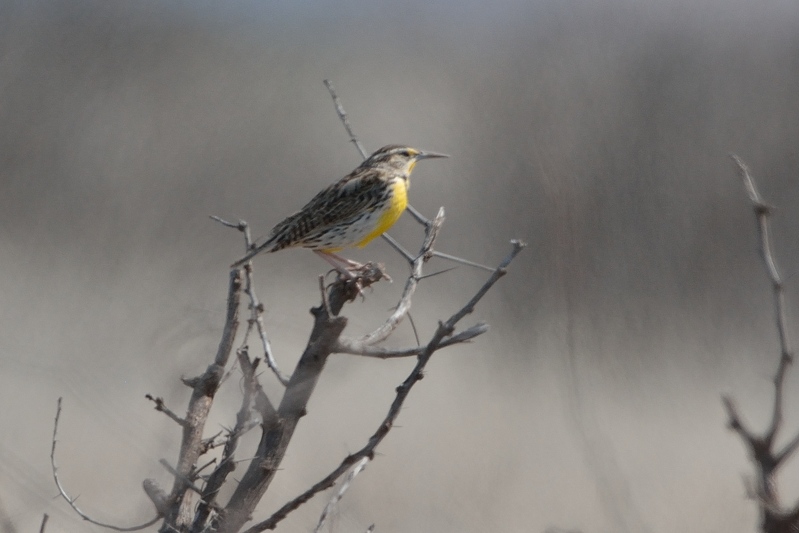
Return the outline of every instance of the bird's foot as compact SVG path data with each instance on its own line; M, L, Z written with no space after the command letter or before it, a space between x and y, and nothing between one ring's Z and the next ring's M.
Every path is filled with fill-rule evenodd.
M357 264L357 267L353 266L348 268L337 268L329 272L337 272L337 280L333 283L339 283L344 285L350 300L354 300L358 295L365 299L364 289L369 288L375 283L384 280L393 281L387 273L383 264L371 262L365 264Z

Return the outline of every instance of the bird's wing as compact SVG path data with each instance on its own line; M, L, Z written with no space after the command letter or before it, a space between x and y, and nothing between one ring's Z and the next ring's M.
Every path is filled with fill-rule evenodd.
M378 205L383 189L379 173L373 169L358 169L358 173L353 173L321 191L298 212L288 217L273 228L267 240L271 252L287 247L299 245L309 238L313 238L333 226L349 223L362 213L372 210Z

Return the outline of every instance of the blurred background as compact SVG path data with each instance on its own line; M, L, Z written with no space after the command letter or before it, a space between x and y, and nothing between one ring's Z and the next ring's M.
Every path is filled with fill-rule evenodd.
M99 520L130 526L154 515L140 484L147 476L172 486L159 458L175 463L180 430L143 398L162 395L173 410L183 412L190 393L178 380L202 372L213 357L223 324L228 265L244 251L240 235L209 220L208 215L247 219L257 237L359 163L321 80L333 80L356 132L370 151L392 142L448 153L451 159L420 163L412 178L411 203L428 216L447 207L439 249L493 266L507 253L511 237L530 244L465 325L485 319L493 328L473 344L440 351L404 408L398 425L342 501L330 531L448 531L749 532L757 528L756 504L746 499L742 478L752 473L741 441L726 429L720 394L732 393L754 428L765 427L778 352L770 289L760 263L753 215L728 151L748 161L766 199L778 206L773 224L778 261L785 275L791 335L796 335L799 258L799 8L794 1L636 1L365 2L59 2L33 1L0 4L0 402L0 508L5 532L37 530L43 512L51 515L48 532L94 531L57 498L48 460L57 397L64 396L58 453L62 480L84 510ZM380 361L336 354L331 359L281 470L255 518L259 520L328 472L349 452L358 449L381 420L413 361ZM255 271L276 355L285 372L292 369L310 332L309 308L318 303L317 276L328 267L305 250L258 256ZM463 267L422 282L412 315L422 339L472 295L487 273ZM398 282L382 285L345 309L353 336L379 323L402 289ZM236 373L218 397L207 434L233 424L240 394ZM279 531L311 531L327 498L321 495L282 523ZM407 268L386 244L379 240L351 258L383 261L397 281ZM798 430L799 372L786 379L786 439ZM419 247L421 229L407 214L390 233L410 248ZM779 479L787 503L799 497L798 460ZM415 341L406 323L388 343L400 347ZM256 429L244 441L238 458L246 459L258 437ZM266 373L262 380L276 403L280 389ZM437 261L428 271L451 266Z

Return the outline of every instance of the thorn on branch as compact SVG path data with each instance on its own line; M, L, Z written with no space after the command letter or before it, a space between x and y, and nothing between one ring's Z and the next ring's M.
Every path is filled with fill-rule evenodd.
M166 459L159 459L159 463L186 487L193 491L199 495L202 495L202 490L193 483L196 478L195 472L191 472L188 476L184 476L168 463Z

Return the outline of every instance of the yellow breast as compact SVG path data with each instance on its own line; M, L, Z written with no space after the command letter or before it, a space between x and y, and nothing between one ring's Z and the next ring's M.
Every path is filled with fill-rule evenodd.
M358 247L364 247L371 241L385 232L396 223L407 206L407 180L403 179L395 179L392 185L392 192L389 203L380 216L374 229L355 245Z

